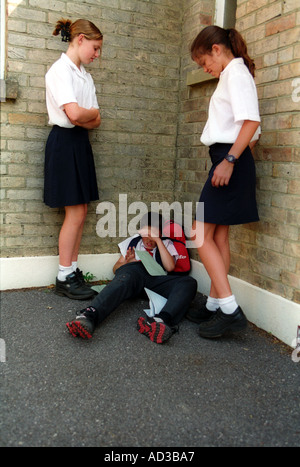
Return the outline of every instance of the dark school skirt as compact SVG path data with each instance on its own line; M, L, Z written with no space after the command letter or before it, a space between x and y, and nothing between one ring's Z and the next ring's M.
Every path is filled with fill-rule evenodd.
M230 151L232 144L227 144L217 143L209 147L209 152L212 163L208 178L201 193L199 201L204 203L204 223L211 223L219 225L233 225L254 222L259 220L256 199L256 176L254 160L250 148L247 147L236 163L230 180L228 186L218 187L213 187L211 181L215 168L224 158L226 154ZM202 220L197 216L197 220L202 221Z
M73 128L64 128L57 126L53 126L48 138L45 151L44 190L44 200L45 204L51 207L60 207L71 206L88 203L99 199L93 152L89 141L88 130L77 126Z

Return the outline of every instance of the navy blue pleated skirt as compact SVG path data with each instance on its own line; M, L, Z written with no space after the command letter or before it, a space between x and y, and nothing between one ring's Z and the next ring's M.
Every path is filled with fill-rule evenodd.
M212 163L208 178L202 191L199 201L204 203L204 222L220 225L230 225L243 224L258 221L259 219L256 200L256 176L254 160L250 148L247 147L236 163L230 180L228 186L218 187L213 187L211 181L215 168L224 158L226 154L230 151L232 144L217 143L209 147L209 152Z
M44 200L45 204L51 207L62 207L88 203L99 199L93 152L89 141L88 130L77 126L73 128L64 128L57 126L53 126L48 138L45 151L44 192Z

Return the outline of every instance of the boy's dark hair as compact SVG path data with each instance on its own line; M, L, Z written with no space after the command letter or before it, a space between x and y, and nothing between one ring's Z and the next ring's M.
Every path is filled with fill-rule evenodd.
M163 228L163 221L164 223L163 217L160 213L152 212L150 211L143 216L140 222L140 228L146 227L147 226L152 227L156 227L159 229L160 235L161 237Z

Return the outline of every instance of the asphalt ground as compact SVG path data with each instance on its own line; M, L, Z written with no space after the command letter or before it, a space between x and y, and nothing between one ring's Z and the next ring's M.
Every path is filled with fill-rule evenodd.
M0 447L102 447L106 453L117 452L116 448L196 449L202 447L300 447L300 363L292 360L292 349L250 324L243 333L212 340L200 338L197 333L197 325L185 319L181 324L179 332L163 345L155 344L136 331L136 320L148 306L147 300L138 299L125 302L98 328L90 341L73 338L67 331L65 323L74 318L76 312L89 304L56 296L50 288L3 292L1 299L1 328L2 360L0 364L1 386L0 429ZM201 298L199 294L192 306L196 306Z

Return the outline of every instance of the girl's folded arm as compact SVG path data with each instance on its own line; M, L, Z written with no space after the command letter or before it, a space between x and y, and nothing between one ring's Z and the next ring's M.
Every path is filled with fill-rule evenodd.
M98 118L99 114L99 110L95 108L86 109L86 108L81 107L75 102L71 103L69 103L64 105L64 110L66 114L72 123L77 124L84 124L89 122Z

